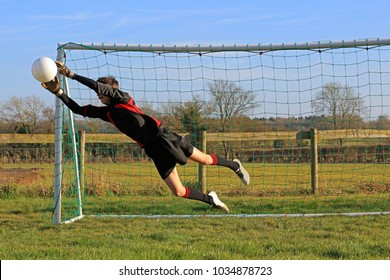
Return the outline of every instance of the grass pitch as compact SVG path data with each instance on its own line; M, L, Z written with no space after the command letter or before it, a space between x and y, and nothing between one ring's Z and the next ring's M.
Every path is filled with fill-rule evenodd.
M1 177L0 194L0 259L23 260L101 260L105 259L116 260L130 259L139 260L247 260L252 259L301 260L318 259L322 260L357 259L367 260L390 259L390 215L383 215L352 217L340 216L313 217L245 218L228 217L214 218L201 215L220 213L205 204L173 197L162 183L149 163L121 166L116 164L92 165L87 167L87 182L83 204L84 214L154 214L158 215L199 214L198 218L158 218L154 219L138 218L97 218L87 217L74 223L58 225L52 224L53 192L53 165L39 165L21 166L36 172L28 177L24 175L13 181L9 175ZM389 179L386 165L365 166L359 165L322 165L320 172L320 195L309 195L309 169L307 165L277 165L247 164L254 183L247 187L240 186L236 177L228 170L209 168L208 185L215 189L234 214L269 213L279 214L288 213L329 213L390 211ZM64 218L74 218L73 210L76 200L71 187L63 189ZM189 185L196 181L196 165L191 164L179 170L183 181ZM8 166L1 167L20 168L14 165ZM127 172L125 176L117 171Z
M107 218L96 218L88 217L71 224L54 225L50 219L50 199L18 197L2 199L0 210L0 258L14 260L100 260L104 259L118 260L234 260L266 259L271 260L308 260L312 259L327 260L367 260L390 259L390 238L388 233L390 228L390 215L350 217L340 216L308 218L214 218L204 217L183 219Z

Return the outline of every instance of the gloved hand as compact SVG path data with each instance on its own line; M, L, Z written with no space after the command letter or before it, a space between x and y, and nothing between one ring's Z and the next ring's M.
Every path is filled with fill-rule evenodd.
M74 79L75 73L70 70L64 63L59 61L55 61L56 64L59 70L59 73L69 78Z
M41 86L57 96L58 97L60 97L64 92L61 88L57 76L52 80L50 81L45 83L41 83Z

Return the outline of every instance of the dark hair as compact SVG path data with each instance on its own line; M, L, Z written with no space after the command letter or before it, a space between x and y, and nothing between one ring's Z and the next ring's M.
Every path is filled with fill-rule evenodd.
M119 86L119 84L115 77L109 76L105 76L107 77L102 77L98 78L97 82L99 82L105 84L111 85L113 87L118 88Z

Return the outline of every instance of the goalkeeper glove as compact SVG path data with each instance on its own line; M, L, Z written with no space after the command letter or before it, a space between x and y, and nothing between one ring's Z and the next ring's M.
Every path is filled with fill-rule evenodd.
M50 81L45 83L41 83L42 87L46 89L57 96L58 97L59 97L65 92L61 89L58 78L56 76L54 79Z
M56 64L59 70L59 73L69 78L74 79L75 75L75 73L70 70L63 62L55 61Z

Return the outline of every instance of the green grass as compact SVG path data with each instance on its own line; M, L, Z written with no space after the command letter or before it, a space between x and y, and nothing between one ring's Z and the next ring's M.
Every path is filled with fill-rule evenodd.
M339 216L308 218L217 218L203 217L182 219L172 218L153 219L137 218L96 218L88 217L71 224L54 225L50 220L52 200L44 198L33 198L19 197L0 200L0 259L42 260L55 259L90 259L95 260L106 259L121 260L126 259L149 260L155 259L164 260L195 260L236 259L245 260L249 259L306 260L310 259L331 260L345 259L352 260L360 259L367 260L390 259L390 215L350 217ZM171 212L177 205L165 208Z
M295 259L390 259L390 215L350 217L345 216L260 218L256 217L206 217L207 214L222 214L203 203L173 197L166 186L162 183L151 163L135 163L124 165L112 164L87 164L86 169L86 188L83 203L84 219L70 224L54 225L52 221L53 195L53 166L49 164L16 166L3 164L1 168L38 168L37 174L10 182L5 175L0 186L0 259L7 259L157 259L172 260L177 259L206 260L219 259L276 259L280 260ZM387 165L331 164L320 165L320 190L318 195L310 195L310 167L305 164L245 164L252 177L251 186L243 187L231 171L217 167L208 167L207 185L209 189L215 189L234 214L336 213L390 211L390 181ZM74 211L76 200L71 181L71 176L64 172L63 219L72 218L78 214ZM193 218L113 218L89 217L93 214L199 215ZM195 186L197 170L195 163L178 167L181 178L187 185Z
M299 214L322 213L343 213L366 212L386 212L390 210L390 194L378 194L375 195L328 196L292 197L256 197L236 196L232 197L222 196L221 198L228 205L231 214ZM158 197L144 196L122 196L88 197L83 205L84 214L98 214L145 215L197 215L220 214L220 212L210 208L209 205L196 201L178 198L171 195ZM63 204L68 206L70 205L69 209L77 209L75 199L66 199ZM68 215L78 215L73 212Z

